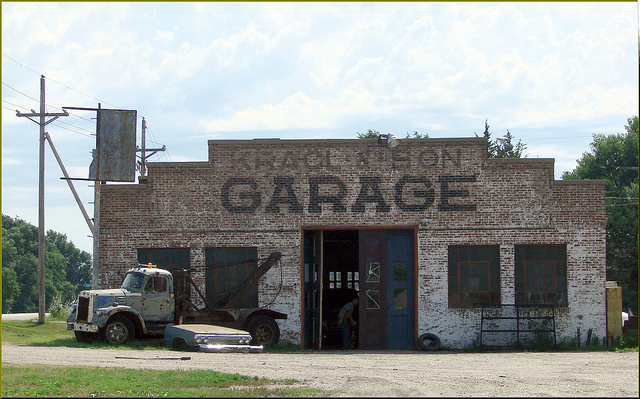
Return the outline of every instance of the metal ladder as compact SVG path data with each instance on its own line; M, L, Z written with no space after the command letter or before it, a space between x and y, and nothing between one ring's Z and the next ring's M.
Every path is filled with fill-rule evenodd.
M479 345L489 348L514 348L519 349L535 347L535 340L523 340L524 337L531 337L531 334L552 333L553 339L553 346L555 349L557 344L556 337L555 306L551 305L541 305L543 304L529 305L508 304L494 305L480 304L481 310L481 318L479 340ZM483 341L483 334L497 334L495 333L515 334L515 342L507 344L485 344ZM541 322L539 326L532 325L531 320L537 320ZM502 321L506 321L507 326L504 325Z

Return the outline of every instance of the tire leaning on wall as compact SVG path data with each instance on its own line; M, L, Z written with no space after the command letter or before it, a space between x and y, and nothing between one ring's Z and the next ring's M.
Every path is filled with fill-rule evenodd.
M418 339L418 345L422 350L429 351L434 351L440 349L442 345L439 337L434 334L430 333L423 333Z

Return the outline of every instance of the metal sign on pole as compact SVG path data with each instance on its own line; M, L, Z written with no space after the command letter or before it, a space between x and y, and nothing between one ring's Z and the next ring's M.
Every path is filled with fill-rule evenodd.
M46 322L45 317L45 266L44 262L45 256L45 238L44 215L44 178L45 164L44 160L45 150L45 126L61 116L70 116L66 110L62 113L46 113L45 90L45 77L41 74L40 101L40 112L36 113L33 109L31 113L23 113L16 111L18 117L26 117L36 123L40 126L39 165L39 204L38 245L38 266L39 286L38 304L39 308L38 317L38 322L42 324ZM38 116L40 120L31 119ZM48 117L52 117L52 119L44 120Z
M137 111L133 110L109 109L103 109L98 103L98 108L62 107L64 113L45 113L45 78L41 75L41 89L40 112L23 113L16 111L18 117L26 117L40 125L39 237L38 249L39 267L39 323L45 323L45 292L44 253L45 249L44 206L44 142L48 141L74 196L93 235L93 288L98 288L98 282L99 258L98 260L99 242L100 186L108 181L135 182L135 160L137 152L141 152L140 159L140 167L141 177L146 177L146 159L158 151L165 151L166 147L146 149L146 122L143 117L143 129L142 150L136 148L136 131ZM93 152L93 161L90 166L88 178L70 178L49 135L45 131L45 126L61 116L70 116L66 109L97 111L96 138L96 148ZM90 219L79 198L71 180L88 180L95 181L94 198L94 219ZM46 117L53 117L49 120L45 120ZM39 116L39 120L33 119Z

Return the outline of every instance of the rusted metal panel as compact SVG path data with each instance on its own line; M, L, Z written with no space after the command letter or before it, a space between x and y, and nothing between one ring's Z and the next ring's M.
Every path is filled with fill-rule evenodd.
M381 229L373 230L360 230L360 270L359 333L359 349L387 349L387 288L386 237L385 230Z
M134 182L135 178L137 110L120 110L98 109L98 116L96 146L89 172L89 179L106 181Z

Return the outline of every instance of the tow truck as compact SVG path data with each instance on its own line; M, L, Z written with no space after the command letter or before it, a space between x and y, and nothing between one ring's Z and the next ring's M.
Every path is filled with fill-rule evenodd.
M79 294L66 323L67 330L73 330L78 341L83 343L101 340L116 345L120 345L144 336L163 336L167 327L177 325L213 325L242 330L249 332L252 338L251 345L268 347L279 343L280 332L276 319L288 319L286 314L267 308L240 308L235 306L251 286L280 260L281 252L272 252L269 257L259 263L254 271L241 283L225 295L212 302L205 297L190 276L190 270L180 269L181 278L175 279L172 273L153 264L139 264L126 272L122 286L117 289L83 290ZM193 288L204 304L204 307L198 307L193 303L189 286Z

